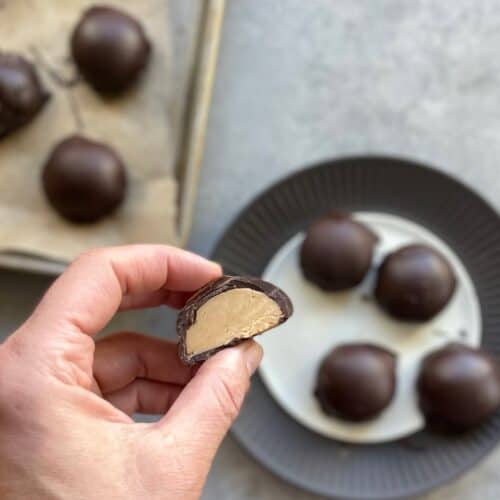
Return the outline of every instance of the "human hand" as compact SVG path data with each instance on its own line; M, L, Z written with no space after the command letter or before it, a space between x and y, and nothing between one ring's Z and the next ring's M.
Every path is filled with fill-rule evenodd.
M249 378L263 357L261 349L253 340L219 352L197 370L186 367L178 360L176 344L132 333L120 333L94 342L94 338L118 310L162 305L181 307L190 293L221 273L219 266L193 254L166 246L139 245L95 250L81 256L55 281L29 319L0 346L0 498L5 499L177 499L187 500L199 497L215 452L239 410L249 385ZM166 414L156 423L134 423L130 416L134 412Z

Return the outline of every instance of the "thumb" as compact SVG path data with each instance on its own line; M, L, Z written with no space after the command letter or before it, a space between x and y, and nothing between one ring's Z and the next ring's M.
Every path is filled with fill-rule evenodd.
M174 438L176 443L181 444L186 455L195 456L197 462L201 460L208 468L222 440L240 411L245 396L250 384L250 378L257 368L262 358L263 352L260 345L251 340L232 348L224 349L205 362L179 396L167 414L159 423L161 429Z

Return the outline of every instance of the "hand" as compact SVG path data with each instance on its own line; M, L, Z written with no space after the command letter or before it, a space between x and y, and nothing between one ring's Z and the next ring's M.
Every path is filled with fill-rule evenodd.
M216 450L238 413L249 384L249 378L259 364L262 354L260 347L252 341L221 351L196 370L180 364L175 344L133 333L120 333L96 342L92 339L109 321L118 310L162 305L181 306L190 293L221 273L219 266L188 252L163 246L129 246L92 251L78 258L48 291L30 318L0 346L0 498L5 499L157 499L198 499ZM166 414L156 423L134 423L130 416L134 412Z

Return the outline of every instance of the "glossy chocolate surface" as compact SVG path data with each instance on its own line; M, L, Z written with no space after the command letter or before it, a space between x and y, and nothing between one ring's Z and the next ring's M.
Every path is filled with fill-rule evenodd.
M304 276L310 281L326 291L335 291L349 289L359 284L364 278L371 266L374 248L378 238L366 226L356 221L346 214L332 212L315 221L309 229L301 248L300 257L300 263Z
M458 344L450 344L426 356L422 362L417 384L420 407L427 421L432 427L445 431L463 431L474 427L480 424L495 412L500 406L500 374L496 362L483 351Z
M0 53L0 139L33 120L42 109L49 99L49 93L43 88L34 65L19 55Z
M390 404L396 388L396 359L394 354L380 347L369 344L344 344L335 348L323 359L318 372L315 394L324 412L329 415L352 421L362 421L374 418Z
M123 201L125 194L127 181L125 167L120 157L107 145L78 136L73 136L59 143L52 151L44 167L42 177L43 187L48 200L55 210L61 215L72 222L79 223L87 223L94 222L112 213Z
M137 20L120 10L113 8L101 6L96 6L87 10L75 28L71 38L71 45L72 55L82 75L96 91L107 94L115 94L123 91L135 83L148 62L151 50L151 46L141 25Z
M388 255L384 260L378 273L375 296L379 304L392 316L398 319L410 321L425 321L434 317L447 305L453 294L456 286L456 278L450 265L442 255L428 246L415 244L406 246Z

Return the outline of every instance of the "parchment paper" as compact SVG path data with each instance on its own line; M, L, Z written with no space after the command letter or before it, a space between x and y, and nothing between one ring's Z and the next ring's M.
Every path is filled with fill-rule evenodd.
M84 8L97 3L92 0L5 0L0 3L0 50L20 52L36 64L43 83L52 94L50 102L32 123L0 142L0 251L17 251L67 261L90 247L140 242L176 243L176 206L177 186L174 176L175 140L168 109L176 109L169 88L170 56L168 4L165 0L106 0L105 4L120 7L140 19L153 46L150 64L138 85L124 96L113 100L102 98L83 82L69 87L65 82L76 74L69 57L68 39ZM111 144L121 155L128 167L129 190L124 204L115 214L99 223L85 226L73 225L60 218L46 202L40 183L42 166L53 145L74 132Z

